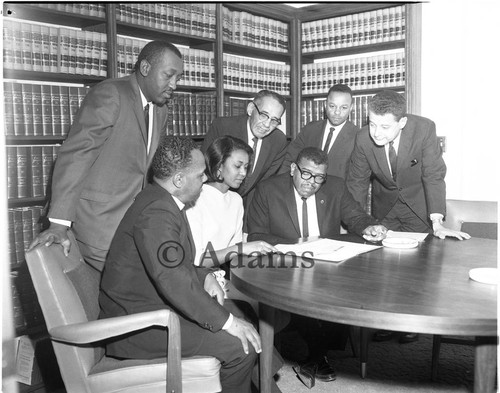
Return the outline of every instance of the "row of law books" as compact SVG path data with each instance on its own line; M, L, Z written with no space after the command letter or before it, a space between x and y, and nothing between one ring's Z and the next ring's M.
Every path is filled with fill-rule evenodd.
M11 267L18 267L24 262L25 258L24 252L29 246L32 241L42 230L42 220L41 218L44 214L44 206L29 206L31 207L9 208L8 213L9 245L8 243L9 257Z
M38 3L29 3L30 6L36 6L40 7L78 15L89 16L100 18L105 18L105 12L106 12L104 3L88 2L83 2L75 3L77 2L67 3L57 3L42 2Z
M403 51L396 53L386 54L367 57L362 57L343 60L304 64L302 68L302 90L303 94L319 94L326 93L331 86L338 83L348 84L353 90L358 90L401 86L405 84L405 59Z
M118 21L127 23L176 33L185 34L206 38L215 39L216 35L216 3L178 3L174 2L166 3L127 3L117 4L116 12Z
M4 18L3 62L4 68L18 70L88 75L105 77L107 73L107 45L106 34L60 27L17 21Z
M7 165L7 196L9 200L24 198L42 198L46 195L46 191L51 179L53 167L60 145L6 145Z
M195 93L191 94L175 93L168 103L169 107L169 116L167 126L167 134L179 136L200 136L206 134L212 122L215 118L217 114L217 105L215 93Z
M88 87L79 86L36 84L4 81L4 130L6 136L39 136L62 137L66 136L82 102L88 91Z
M180 84L188 86L201 87L215 87L215 76L214 53L209 51L198 49L183 47L179 47L184 64L184 72ZM127 37L118 36L117 49L118 76L121 77L132 73L137 59L141 50L150 41L132 39Z
M26 329L37 329L43 327L45 324L42 311L37 299L36 293L30 276L28 272L20 271L11 271L10 276L12 307L14 327L18 333Z
M302 51L305 53L379 43L405 39L405 6L399 6L360 13L325 19L302 23Z
M301 128L313 121L326 119L325 108L326 99L304 99L301 104ZM359 95L353 96L353 106L349 118L350 121L360 128L365 127L368 123L368 103L370 99L375 94L369 94L365 95Z
M223 37L224 41L262 49L280 52L288 52L288 24L280 21L261 16L257 16L246 12L232 11L223 6Z
M224 88L244 92L256 92L263 89L271 90L284 95L290 94L290 65L283 63L268 62L264 60L260 60L232 55L224 54L223 59Z

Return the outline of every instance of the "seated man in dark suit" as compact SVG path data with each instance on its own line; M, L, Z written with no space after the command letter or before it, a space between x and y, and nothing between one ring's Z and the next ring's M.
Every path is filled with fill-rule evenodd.
M205 152L213 141L219 137L229 135L245 141L253 149L254 153L250 160L247 175L244 182L236 191L242 196L245 210L244 223L244 232L247 233L246 225L247 219L246 213L252 197L255 187L259 182L268 178L276 173L281 165L285 154L287 143L286 136L279 128L286 106L284 98L278 93L267 90L261 90L247 106L247 115L218 118L214 120L202 144L202 151Z
M296 161L290 165L290 172L275 176L258 185L248 213L249 241L264 240L272 244L296 242L300 238L315 236L330 238L340 235L340 222L344 222L351 232L361 235L369 241L380 241L385 237L386 229L364 211L359 203L354 200L341 178L327 175L328 159L326 153L315 147L307 147L299 153ZM303 382L309 387L314 386L314 378L326 381L335 380L335 371L328 363L325 355L328 348L325 342L318 339L317 328L314 334L310 322L303 331L309 346L309 360L296 371ZM322 321L321 337L327 338L330 330L336 325Z
M179 315L182 334L181 349L182 356L207 355L216 357L221 363L221 383L224 392L250 392L252 370L257 356L261 351L260 337L253 325L242 318L242 314L233 302L226 300L224 305L224 294L216 279L207 268L193 266L195 251L189 225L183 210L185 205L196 200L200 194L202 185L206 181L204 156L191 139L187 138L166 137L159 146L152 163L154 181L138 194L122 220L113 239L103 272L99 300L101 309L100 318L112 317L165 308L175 310ZM125 359L130 358L148 359L164 357L167 349L165 332L160 329L148 329L139 333L125 336L107 345L106 350L109 356Z

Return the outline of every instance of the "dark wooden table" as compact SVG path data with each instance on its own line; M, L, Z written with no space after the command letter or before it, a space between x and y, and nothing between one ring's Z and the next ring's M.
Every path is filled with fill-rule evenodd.
M482 284L469 279L469 269L483 267L497 267L497 241L475 238L465 241L450 239L443 240L430 236L414 249L393 249L384 247L352 258L339 264L321 261L311 262L300 258L272 256L241 258L232 262L231 280L237 289L259 302L260 333L263 343L263 351L261 355L261 393L270 393L271 379L270 371L274 333L273 326L275 308L311 317L345 324L378 329L446 335L476 336L474 392L493 392L496 367L497 305L497 285Z

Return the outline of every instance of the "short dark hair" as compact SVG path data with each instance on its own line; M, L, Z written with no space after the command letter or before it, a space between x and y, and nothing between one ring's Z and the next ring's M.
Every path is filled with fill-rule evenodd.
M344 94L349 94L352 99L352 95L353 96L351 88L347 85L343 84L335 84L330 88L328 92L327 97L331 94L335 92L346 93Z
M155 40L148 43L144 46L139 55L134 67L134 71L136 72L139 70L141 61L146 59L151 65L155 65L160 59L164 52L169 51L177 56L182 59L182 54L177 47L170 43L166 41L159 40Z
M368 101L368 108L369 112L373 112L374 114L379 115L392 114L396 119L398 121L407 114L406 105L406 101L403 95L394 91L390 90L382 90L374 96Z
M178 171L186 168L191 164L192 160L191 152L198 148L194 141L189 137L163 136L153 158L151 168L153 176L159 179L163 180L168 178Z
M206 173L209 182L222 182L224 179L219 179L217 173L219 169L231 155L233 151L240 150L247 152L250 158L253 153L253 150L247 143L240 139L228 135L215 139L209 146L205 154L206 168L205 174Z
M267 90L261 90L255 96L253 101L259 104L261 103L263 99L267 97L271 97L275 99L276 101L280 103L284 110L286 109L286 102L284 98L279 94L273 91Z
M316 165L324 165L328 166L328 157L326 153L320 149L316 147L306 147L300 151L297 157L296 161L297 165L303 159L311 161Z

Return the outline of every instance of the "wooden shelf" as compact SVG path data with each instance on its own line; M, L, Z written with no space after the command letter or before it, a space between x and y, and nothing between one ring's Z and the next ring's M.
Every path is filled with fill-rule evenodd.
M67 136L14 136L8 135L10 136L5 136L6 145L24 145L45 144L61 144L65 140Z
M8 199L8 207L11 208L29 206L44 205L46 202L47 196L42 196L44 197L36 197L20 198L16 198Z
M237 55L249 57L259 58L264 60L281 61L281 62L290 63L291 59L291 55L286 52L278 52L255 47L252 47L240 44L229 42L223 42L224 53Z
M384 90L405 91L406 88L405 85L399 85L401 86L397 86L381 87L368 89L356 90L352 90L353 96L362 95L375 94L382 90ZM325 98L327 94L328 90L323 93L307 94L303 94L302 97L303 99L318 98Z
M72 83L82 85L93 85L107 78L100 76L85 75L77 74L57 73L34 71L7 69L3 68L3 78L8 79L31 80L36 81L53 82Z
M373 44L354 46L327 50L314 52L310 52L302 53L302 57L303 63L311 63L315 60L325 58L342 56L359 54L373 52L377 52L396 49L401 49L405 48L405 39L393 41L383 42Z

